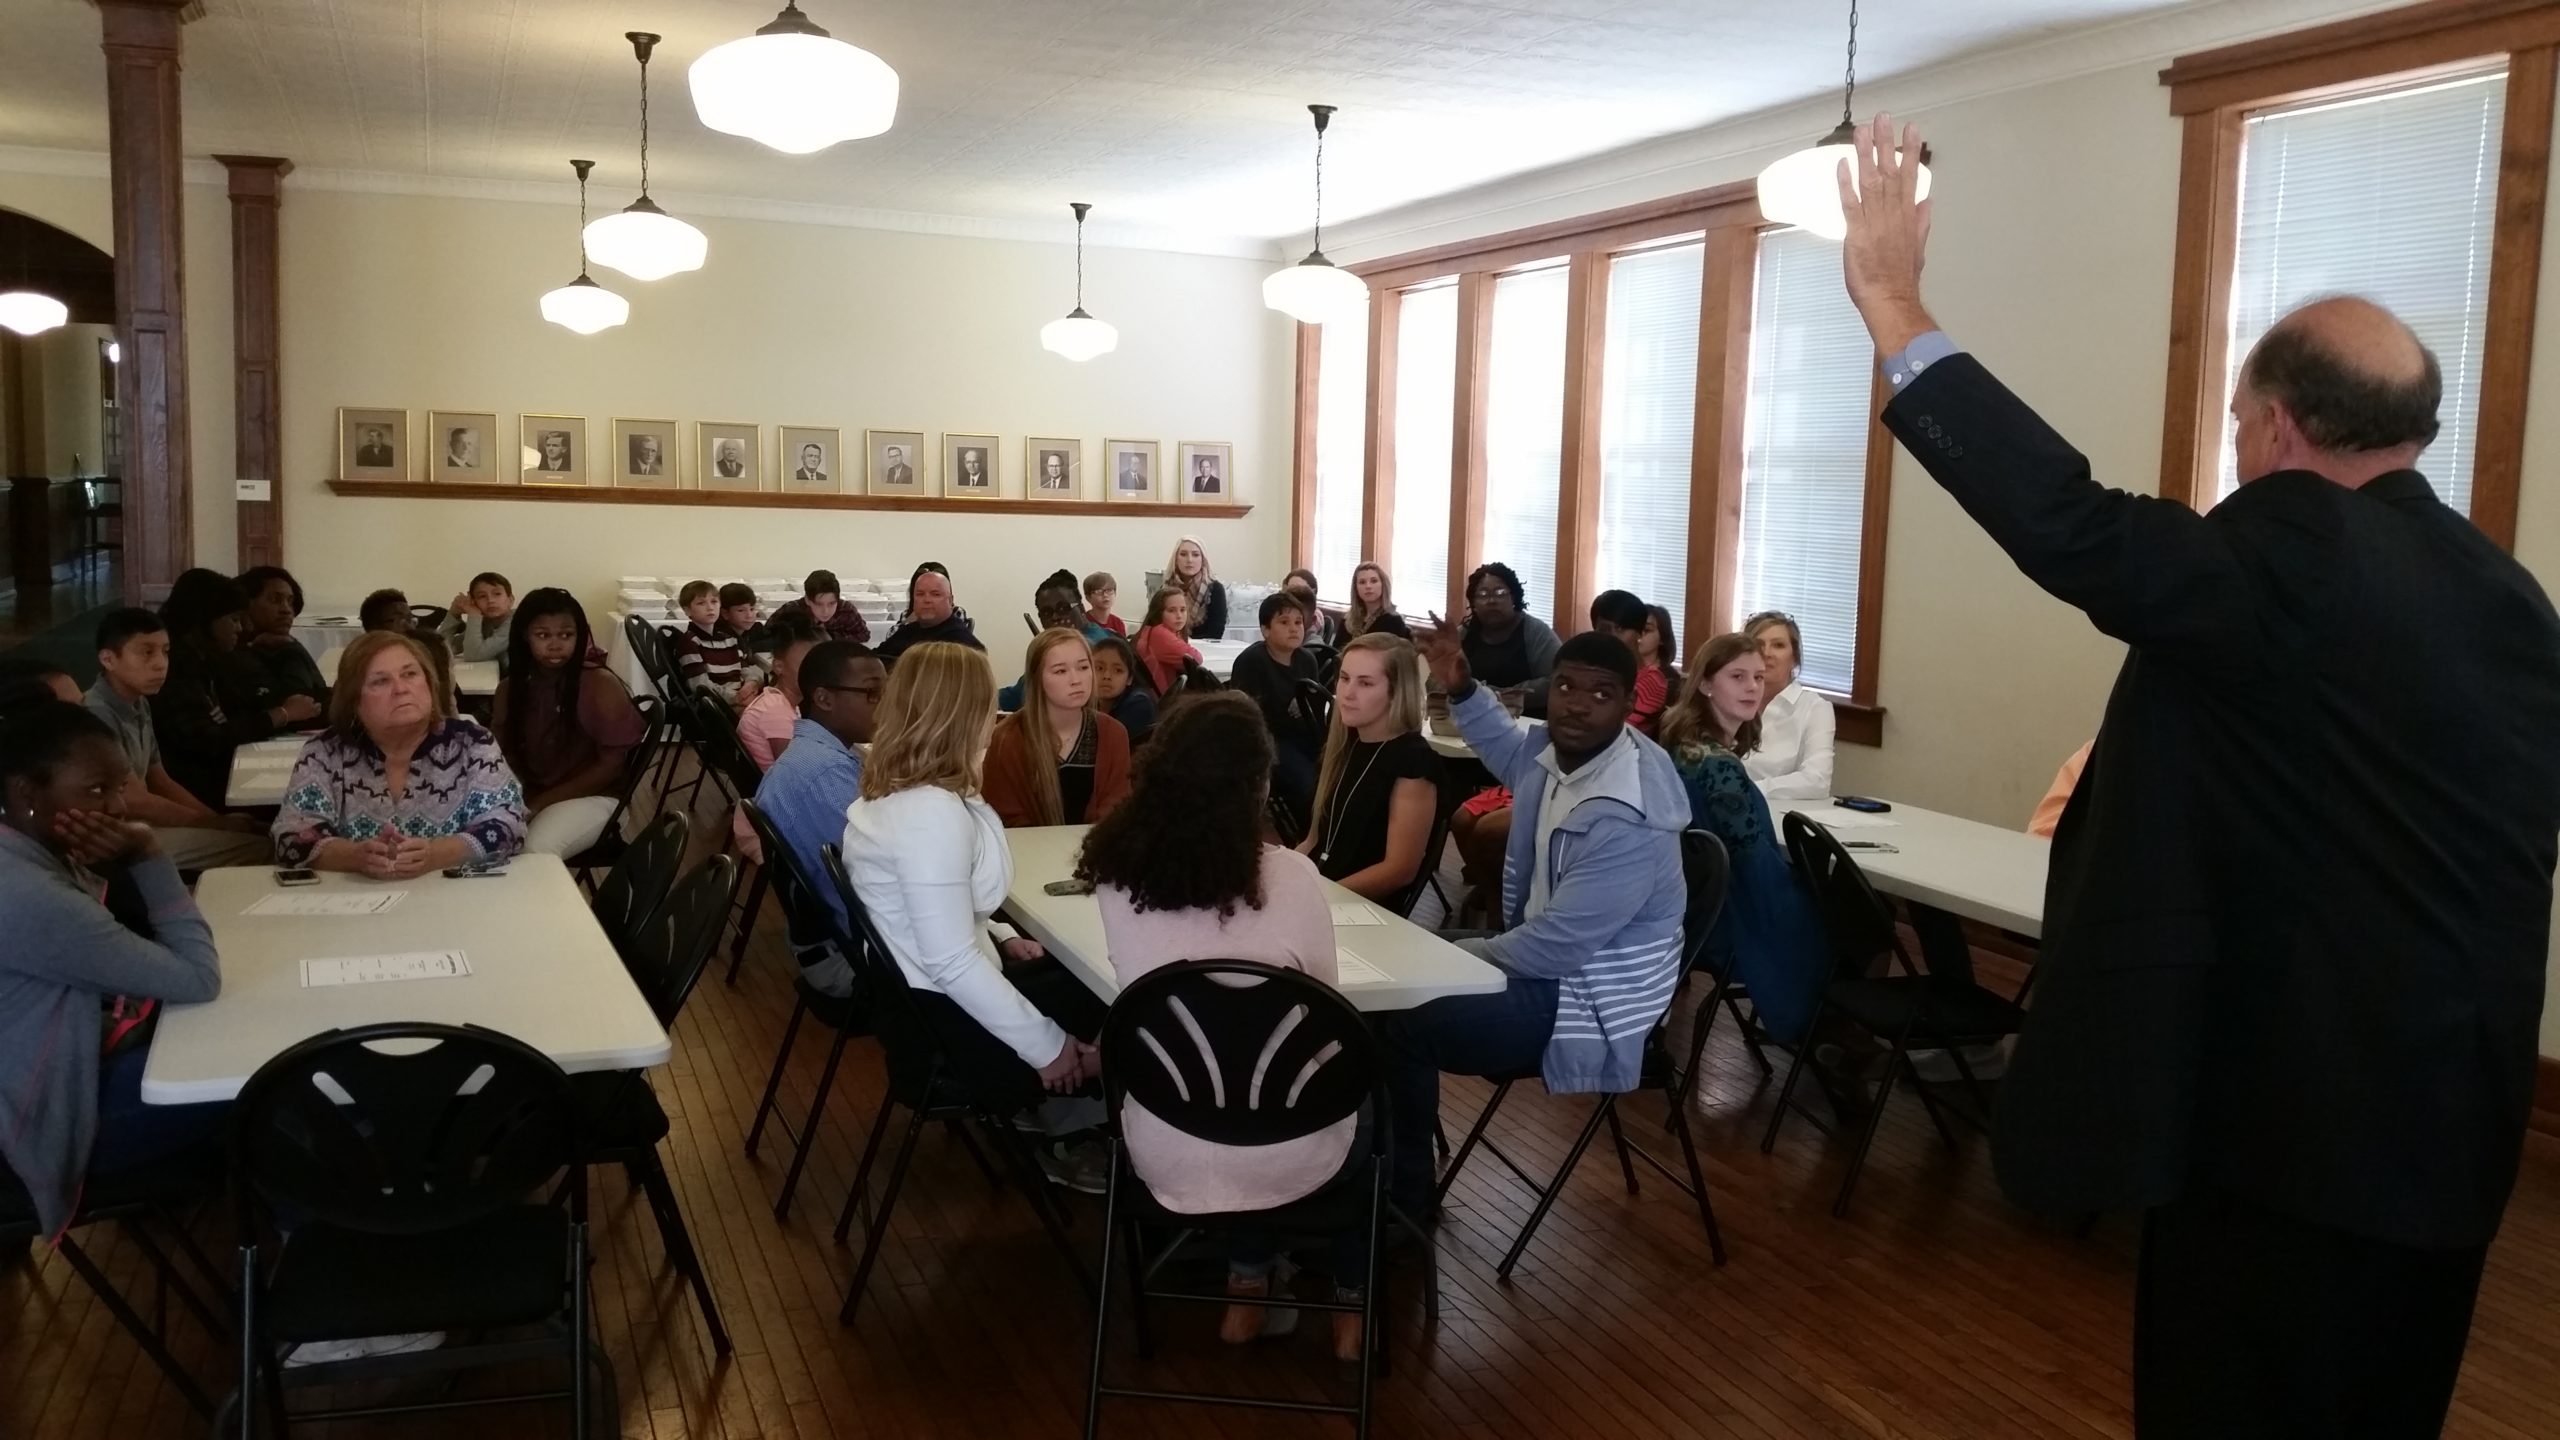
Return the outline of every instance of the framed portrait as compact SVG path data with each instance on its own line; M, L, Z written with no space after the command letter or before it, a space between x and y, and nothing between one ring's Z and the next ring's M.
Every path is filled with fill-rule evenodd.
M875 430L865 431L868 494L877 495L922 495L930 493L923 484L926 471L923 431Z
M1158 466L1160 447L1157 441L1106 439L1107 500L1114 502L1142 502L1157 500Z
M409 431L408 412L402 409L342 407L337 411L340 479L408 481Z
M1207 442L1185 441L1177 446L1177 487L1181 504L1235 504L1232 444L1228 442Z
M831 427L782 426L778 428L777 470L782 479L781 490L799 493L839 493L842 489L840 431Z
M519 416L520 438L520 479L526 484L588 485L590 481L585 417L553 414L523 414Z
M1083 484L1082 456L1083 442L1079 439L1029 437L1024 442L1024 494L1027 499L1060 501L1081 499Z
M733 422L697 422L697 482L703 490L749 492L763 489L763 463L759 425Z
M680 488L681 480L677 422L673 420L616 418L612 423L612 462L615 485L642 488Z
M997 497L1001 491L998 457L998 437L993 435L945 432L943 439L944 480L943 493L948 498L988 499Z
M443 483L512 483L516 477L512 468L498 464L497 415L492 412L430 411L428 417L429 479Z

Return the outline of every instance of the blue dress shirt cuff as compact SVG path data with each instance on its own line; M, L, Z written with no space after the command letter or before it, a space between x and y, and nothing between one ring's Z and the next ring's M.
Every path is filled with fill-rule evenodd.
M1882 370L1893 391L1898 394L1930 366L1959 352L1959 348L1942 330L1931 330L1913 339L1903 350L1884 359Z

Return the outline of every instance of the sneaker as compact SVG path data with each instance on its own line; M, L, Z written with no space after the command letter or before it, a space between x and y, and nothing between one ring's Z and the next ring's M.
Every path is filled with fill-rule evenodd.
M1062 1142L1040 1147L1037 1159L1050 1183L1084 1194L1099 1196L1108 1193L1109 1151L1104 1142L1090 1140L1077 1142Z
M1258 1305L1229 1305L1223 1313L1219 1331L1221 1341L1235 1346L1266 1338L1282 1338L1295 1333L1301 1313L1294 1307L1269 1307ZM1284 1260L1263 1276L1249 1277L1230 1272L1225 1290L1231 1297L1263 1299L1273 1295L1275 1280L1280 1293L1285 1295L1295 1271Z
M305 1343L295 1347L282 1362L288 1368L293 1368L428 1351L441 1347L446 1338L444 1332L422 1332L406 1334L356 1338L338 1341Z
M1921 1080L1936 1084L1952 1084L1961 1082L1962 1076L1948 1051L1940 1049L1910 1051L1907 1057ZM2004 1046L1995 1042L1964 1047L1963 1055L1976 1080L1987 1083L2005 1076L2007 1055Z

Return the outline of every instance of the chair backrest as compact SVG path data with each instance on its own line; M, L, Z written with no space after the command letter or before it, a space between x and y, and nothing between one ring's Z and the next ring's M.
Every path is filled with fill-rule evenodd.
M1122 991L1112 1006L1100 1040L1106 1097L1114 1119L1131 1099L1173 1128L1211 1143L1244 1146L1276 1144L1322 1131L1379 1096L1384 1078L1371 1032L1359 1013L1338 991L1298 971L1254 962L1210 959L1182 962L1149 971Z
M1686 891L1683 925L1683 969L1694 968L1704 956L1707 941L1729 897L1730 859L1721 838L1706 830L1693 828L1682 831L1680 844Z
M621 952L625 965L662 1026L672 1027L708 961L723 930L735 891L738 866L734 857L719 854L706 861L680 883Z
M689 833L684 816L671 810L655 819L623 852L598 887L592 907L617 952L628 957L634 940L667 899L688 843Z
M718 694L699 690L690 698L696 741L701 748L702 757L738 800L753 797L763 774L738 738L735 712Z
M1037 619L1031 612L1022 612L1022 618L1028 630L1036 637L1042 629Z
M803 864L760 805L750 798L741 806L761 846L762 864L785 916L788 934L795 950L820 943L831 935L834 926L833 915Z
M653 769L663 740L662 733L663 704L654 694L644 694L630 697L642 721L641 739L627 750L621 775L614 794L615 805L600 835L606 839L618 838L624 820L644 782Z
M951 1048L935 1021L916 1003L910 984L851 882L838 845L829 843L821 845L821 867L844 907L847 922L838 935L855 976L856 990L886 1055L892 1092L911 1103L923 1100L940 1073L940 1060Z
M1451 794L1451 787L1443 786L1435 791L1433 819L1420 864L1413 878L1386 905L1397 914L1409 918L1421 897L1434 881L1455 812L1467 796Z
M665 674L671 667L662 639L657 630L642 615L631 614L624 616L623 627L626 642L652 684L663 688Z
M1874 890L1855 861L1829 830L1800 812L1787 812L1782 826L1790 856L1813 893L1838 976L1863 973L1877 957L1894 952L1897 947L1892 910Z
M450 614L447 607L428 604L413 604L408 608L414 629L433 632L441 627Z
M230 1165L246 1235L251 1196L330 1224L367 1233L401 1235L451 1229L520 1203L564 1169L580 1170L579 1113L568 1079L552 1060L511 1036L474 1026L396 1022L326 1032L302 1041L262 1065L236 1097L229 1119Z
M1294 687L1299 704L1318 728L1328 726L1332 717L1333 693L1329 686L1314 679L1300 677Z

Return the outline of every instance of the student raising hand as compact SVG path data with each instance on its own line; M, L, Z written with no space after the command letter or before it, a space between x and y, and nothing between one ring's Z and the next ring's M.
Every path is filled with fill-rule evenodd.
M1472 672L1463 651L1459 630L1433 612L1429 614L1432 629L1416 637L1417 648L1421 651L1435 681L1446 692L1453 696L1472 685Z

